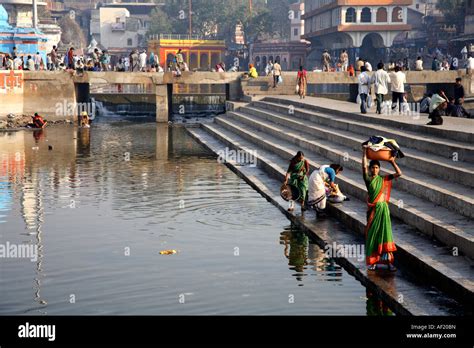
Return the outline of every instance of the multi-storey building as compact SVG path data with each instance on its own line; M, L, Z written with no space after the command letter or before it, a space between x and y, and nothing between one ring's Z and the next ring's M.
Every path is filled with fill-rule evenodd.
M411 27L407 22L408 7L412 4L413 0L305 0L305 13L302 17L305 21L305 33L303 37L312 42L312 57L316 62L316 56L318 60L323 49L328 49L334 55L338 55L342 49L347 49L352 62L357 57L365 58L377 63L379 59L384 59L386 55L386 48L391 47L395 38L399 35L410 31Z

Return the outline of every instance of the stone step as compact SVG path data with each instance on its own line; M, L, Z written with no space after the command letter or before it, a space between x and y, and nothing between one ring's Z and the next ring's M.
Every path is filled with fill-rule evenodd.
M433 241L421 234L413 233L412 228L394 218L392 224L397 247L396 262L400 263L399 270L395 276L394 282L367 273L365 265L361 263L353 264L354 259L347 260L342 257L344 267L352 267L356 274L361 276L360 281L369 288L373 285L379 288L381 294L388 303L397 307L397 303L412 313L419 312L421 308L427 312L437 306L436 302L441 298L437 296L428 296L421 288L420 281L424 280L449 294L463 303L468 303L468 310L472 311L474 285L471 279L472 262L467 258L460 256L454 257L441 247L433 247ZM339 217L349 228L350 233L339 234L335 231L329 231L322 234L317 221L310 217L297 217L293 214L286 211L287 204L279 197L279 187L284 177L288 162L286 156L282 157L258 146L257 158L258 162L257 169L262 169L272 177L261 173L251 172L249 166L235 166L230 168L237 172L247 172L246 179L249 184L256 189L268 200L278 207L292 222L304 227L314 235L322 247L340 237L346 238L350 235L358 235L362 244L365 224L365 204L353 197L350 202L329 206L331 213ZM228 146L237 150L254 151L257 145L218 124L201 125L202 129L188 129L201 143L216 152ZM404 293L409 295L410 301L400 301L400 296ZM412 282L405 277L409 273L414 273L416 281ZM412 296L416 295L416 305L413 309ZM448 302L441 300L442 307ZM292 154L296 149L289 150ZM406 273L404 269L411 270Z
M246 95L262 95L262 92L265 92L265 95L274 95L276 96L284 94L290 95L294 94L287 91L289 90L282 86L278 86L275 88L271 87L259 86L248 86L243 88L243 94Z
M389 205L393 216L397 217L407 224L416 228L431 238L435 238L447 246L452 248L456 247L460 252L472 258L474 257L474 231L472 231L472 220L461 216L444 208L423 200L397 189L397 182L393 188ZM227 116L222 116L215 119L216 123L250 141L254 143L255 149L264 149L289 160L302 146L305 141L292 142L293 138L290 134L287 141L281 137L277 138L270 134L256 130L245 123L231 119ZM343 192L356 197L362 201L366 200L367 195L365 186L362 180L359 167L358 171L346 167L342 175L338 175L338 182ZM331 150L327 152L327 156L322 156L313 150L304 151L313 169L320 167L314 162L325 164L333 162L345 164L342 160L344 155L340 154L339 161L329 159L335 154ZM314 149L319 148L315 144Z
M289 141L302 147L302 149L308 149L328 158L334 162L342 164L345 168L349 168L356 171L360 170L362 163L360 146L361 140L359 143L359 148L355 150L331 141L315 138L315 134L311 133L311 128L305 129L305 133L299 130L293 131L288 127L282 126L259 116L261 111L249 108L243 108L236 112L232 112L227 115L243 123L247 124L251 127L267 134ZM443 181L435 178L427 174L410 169L403 168L404 175L398 179L395 187L399 189L463 215L470 218L474 218L474 199L467 187ZM382 174L389 174L389 172L382 169ZM251 115L241 113L242 111L251 113Z
M302 111L301 113L308 117L292 114L288 114L288 110L277 105L277 110L270 109L268 103L254 103L254 105L242 106L238 111L264 118L273 122L290 128L308 132L314 137L333 141L346 146L350 149L360 151L361 143L367 140L369 136L375 134L398 139L406 137L405 133L395 134L384 128L365 126L365 132L361 135L362 131L356 133L351 130L347 130L351 121L339 120L335 120L323 115L314 115ZM454 161L438 155L427 154L419 150L403 147L403 151L406 157L399 160L400 164L448 181L452 183L456 183L470 187L474 187L474 164L466 162ZM427 143L430 148L437 147L439 144Z
M474 130L474 123L468 122L469 120L465 120L470 128L463 130L442 128L429 126L410 121L415 118L411 116L394 115L389 117L383 115L363 114L350 111L338 110L341 109L348 109L349 104L351 110L357 105L353 103L334 101L334 106L338 105L338 109L327 106L328 102L324 102L326 106L316 105L308 98L301 100L296 97L291 97L285 96L282 98L272 97L268 97L263 100L288 107L291 105L295 108L299 108L317 112L333 116L357 121L362 124L367 124L384 126L393 129L401 130L415 134L417 138L429 135L438 138L445 139L449 139L451 143L458 145L462 148L466 148L470 150L462 160L467 161L474 162ZM425 113L419 117L428 117Z
M365 116L361 114L362 118L353 115L358 114L341 115L328 112L319 112L306 108L288 107L294 103L289 103L285 105L274 102L258 101L251 104L263 109L289 115L293 117L302 119L340 130L344 130L359 134L368 137L372 135L384 135L388 138L395 138L404 149L405 147L436 155L450 161L452 166L458 166L462 169L463 161L470 162L467 169L473 170L474 154L474 147L472 143L468 143L446 139L441 137L425 133L421 133L407 129L400 130L392 125L384 125L382 119L374 121L374 117L364 119Z

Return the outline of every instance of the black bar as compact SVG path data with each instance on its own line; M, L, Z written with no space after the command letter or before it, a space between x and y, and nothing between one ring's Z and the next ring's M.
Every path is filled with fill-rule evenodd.
M326 343L334 347L340 344L347 346L357 344L367 346L376 345L380 347L392 345L427 346L431 347L441 345L472 347L474 340L472 325L472 317L350 317L346 316L334 317L288 316L244 316L240 317L222 316L208 316L204 317L190 316L183 317L173 316L168 317L160 316L113 316L51 316L47 317L29 316L0 316L0 348L35 346L62 346L66 344L87 345L127 344L134 346L147 343L172 346L180 344L204 345L255 345L282 344L291 346L307 343L312 345ZM47 337L37 338L19 338L19 327L26 324L33 325L55 325L55 341L49 341ZM408 338L407 334L431 335L436 334L456 334L455 338L441 337Z

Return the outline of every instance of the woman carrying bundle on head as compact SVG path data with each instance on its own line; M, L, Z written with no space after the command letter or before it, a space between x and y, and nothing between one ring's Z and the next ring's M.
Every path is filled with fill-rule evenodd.
M392 183L392 179L400 177L402 173L395 161L395 157L392 156L389 160L396 172L393 174L383 176L379 175L380 171L380 162L377 160L371 160L369 165L367 157L368 145L363 145L362 171L364 180L368 191L368 200L367 223L365 231L366 241L366 261L369 270L376 270L385 267L391 271L397 270L393 265L394 259L393 252L397 250L393 239L390 215L389 204Z

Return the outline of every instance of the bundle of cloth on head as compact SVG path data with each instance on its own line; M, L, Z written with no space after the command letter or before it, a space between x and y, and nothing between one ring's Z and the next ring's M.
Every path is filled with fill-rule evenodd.
M375 151L384 150L390 150L393 157L400 158L406 157L405 156L399 146L395 140L393 139L388 139L384 137L380 136L371 136L368 141L366 141L361 145L367 145L369 146L371 150Z

